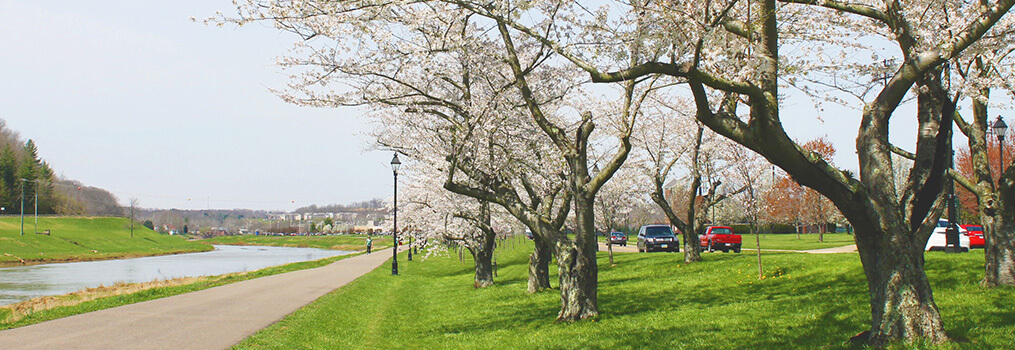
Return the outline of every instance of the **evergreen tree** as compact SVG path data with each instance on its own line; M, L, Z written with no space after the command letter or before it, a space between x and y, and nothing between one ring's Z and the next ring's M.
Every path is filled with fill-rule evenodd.
M15 154L9 145L5 145L4 149L0 153L0 205L7 207L10 210L15 207L20 195L20 185L16 181L17 160Z
M42 161L37 168L37 186L39 205L38 209L40 214L57 214L55 209L59 204L59 200L54 190L54 175L52 170L46 162Z
M25 213L35 212L34 206L36 197L35 196L38 185L36 181L39 177L39 162L37 156L37 148L32 140L28 140L24 146L17 173L17 179L21 181L21 185L24 186L21 192L23 195ZM21 209L19 204L18 209Z

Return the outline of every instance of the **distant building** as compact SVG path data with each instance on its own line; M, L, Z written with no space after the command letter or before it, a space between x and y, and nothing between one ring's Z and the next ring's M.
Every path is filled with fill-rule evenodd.
M226 228L222 227L214 227L205 232L202 236L205 238L224 236L228 235L228 231Z

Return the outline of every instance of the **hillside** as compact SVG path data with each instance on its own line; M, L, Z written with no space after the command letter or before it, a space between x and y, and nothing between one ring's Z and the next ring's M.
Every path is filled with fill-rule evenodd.
M132 238L130 232L128 219L108 217L91 218L73 217L40 217L38 225L39 233L49 229L51 235L34 234L35 221L33 217L25 216L25 236L20 235L20 218L15 216L0 217L0 266L27 263L82 261L170 254L211 250L210 246L199 243L186 241L183 237L163 235L136 223Z
M31 138L24 142L19 132L7 127L6 122L0 118L0 206L4 207L3 214L18 214L23 206L26 213L77 215L121 215L123 211L114 195L103 189L88 186L76 181L55 176L58 172L40 157L37 146Z

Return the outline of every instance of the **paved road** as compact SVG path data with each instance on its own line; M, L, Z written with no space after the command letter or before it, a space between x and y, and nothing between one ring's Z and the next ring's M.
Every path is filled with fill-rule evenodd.
M819 249L799 251L802 252L816 254L841 253L851 253L857 251L857 247L854 243L852 245L837 247Z
M856 252L857 248L855 244L846 246L809 250L788 250L766 249L762 249L762 251L774 251L797 252L817 254L840 253L849 253ZM633 243L626 246L613 245L613 251L617 253L637 252L637 247ZM605 243L599 241L599 247L600 251L607 251L608 247ZM744 247L742 251L747 252L755 248Z
M370 254L344 259L326 266L254 279L180 295L73 316L0 332L0 348L5 350L14 349L225 349L333 290L382 265L392 254L385 249Z
M613 245L613 250L615 253L622 252L638 252L636 245L632 243L625 246ZM604 242L598 242L600 251L607 252L609 248Z

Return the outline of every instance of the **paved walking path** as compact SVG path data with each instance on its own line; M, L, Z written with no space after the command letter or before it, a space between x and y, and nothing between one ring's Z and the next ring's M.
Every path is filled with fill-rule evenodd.
M344 259L322 267L263 277L165 298L72 316L14 329L0 331L0 349L225 349L283 318L301 307L375 269L391 257L391 253L384 249L365 255Z

